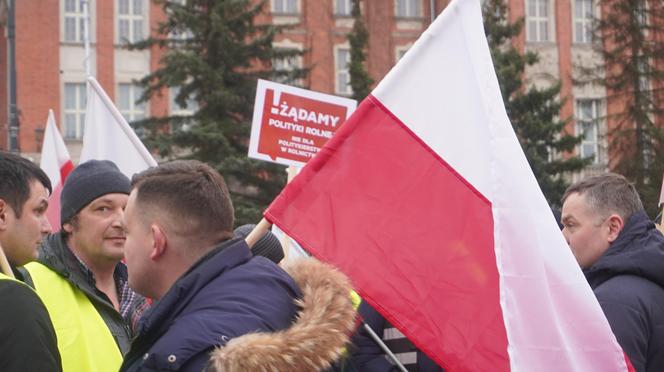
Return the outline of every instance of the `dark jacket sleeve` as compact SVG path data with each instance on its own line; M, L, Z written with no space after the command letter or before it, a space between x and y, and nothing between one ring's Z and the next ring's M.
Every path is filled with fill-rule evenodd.
M56 336L49 316L45 307L34 291L20 283L8 280L0 280L0 298L2 302L0 321L0 371L8 372L15 371L61 371L61 361L57 346Z
M643 308L638 296L638 287L627 285L629 281L615 278L597 289L595 293L605 315L618 342L629 358L636 372L646 372L646 367L648 344L650 330L646 312Z
M377 372L398 371L397 367L394 366L386 359L383 351L367 332L361 324L352 338L351 355L350 362L358 370L368 372ZM367 303L362 301L358 309L358 313L367 325L380 337L381 337L387 324L386 320L374 309Z

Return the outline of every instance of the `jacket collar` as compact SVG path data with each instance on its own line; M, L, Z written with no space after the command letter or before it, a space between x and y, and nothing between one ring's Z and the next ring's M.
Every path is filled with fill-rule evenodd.
M177 280L161 299L153 304L152 308L146 312L138 328L138 334L142 335L153 332L160 326L167 326L169 318L180 312L188 303L190 298L196 295L199 289L224 272L249 260L252 256L249 248L244 239L238 238L221 243L200 259L186 272Z
M664 271L660 270L664 262L664 237L655 227L654 223L650 220L645 212L641 211L633 214L628 220L617 238L592 267L583 270L586 277L592 288L595 288L612 277L619 275L634 275L646 278L660 285L664 285Z

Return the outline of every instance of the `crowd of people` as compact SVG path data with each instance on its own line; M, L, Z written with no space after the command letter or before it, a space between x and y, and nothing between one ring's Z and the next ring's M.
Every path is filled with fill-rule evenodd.
M224 178L210 166L197 161L174 161L143 171L129 179L110 161L91 160L78 165L68 177L60 193L61 226L52 227L45 216L53 186L41 168L17 155L1 152L0 157L0 245L6 258L5 273L0 273L0 371L262 371L440 371L444 370L418 349L366 301L354 301L349 279L332 267L312 259L302 259L283 266L284 253L278 239L268 232L250 247L245 239L255 226L234 227L234 210ZM664 236L648 218L634 186L621 176L609 172L571 185L562 198L561 224L563 233L619 342L636 371L664 371Z

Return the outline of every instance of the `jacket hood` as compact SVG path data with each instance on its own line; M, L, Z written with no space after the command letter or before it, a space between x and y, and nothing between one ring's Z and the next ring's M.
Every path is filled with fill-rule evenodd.
M594 265L583 271L593 289L613 277L620 275L632 275L642 277L664 287L664 235L656 229L654 224L643 211L634 214L630 217L622 231L606 252Z
M211 355L208 371L225 372L236 371L318 371L330 367L332 363L340 357L354 327L356 313L351 301L350 292L352 288L347 277L331 266L312 259L301 259L284 268L302 290L302 298L296 301L300 309L297 318L291 327L282 331L271 333L252 333L233 339L224 346L215 350Z

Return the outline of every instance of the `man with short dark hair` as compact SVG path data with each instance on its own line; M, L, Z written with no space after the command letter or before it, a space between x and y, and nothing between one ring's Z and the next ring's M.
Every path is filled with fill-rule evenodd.
M133 188L126 207L124 222L127 237L125 254L130 284L137 292L156 300L155 305L142 321L137 336L122 366L121 371L159 370L200 371L204 368L214 347L223 345L231 339L249 332L274 331L289 327L297 311L294 301L301 293L291 277L275 264L262 257L252 258L249 248L243 239L233 239L234 212L229 193L223 178L209 166L197 161L177 161L164 164L135 175L132 181Z
M597 298L618 341L637 371L664 371L664 236L657 230L644 211L636 189L622 176L610 172L584 180L570 186L562 197L562 213L563 233Z
M133 335L132 324L138 323L138 318L147 305L145 299L129 289L126 266L121 262L124 252L125 237L121 222L130 189L130 181L113 162L105 160L90 160L77 166L68 176L61 193L61 230L44 241L38 261L24 266L26 282L33 286L46 306L55 327L64 371L117 371L121 364L123 355L128 352Z
M125 247L130 284L137 292L157 300L142 320L130 352L125 358L121 371L152 371L161 370L196 371L242 371L265 370L289 371L324 370L341 354L354 323L354 310L349 297L350 284L347 278L328 265L312 260L299 260L287 273L275 263L262 256L254 256L243 238L233 238L234 213L229 193L222 176L209 166L197 161L175 161L147 170L134 176L124 218L127 239Z
M32 162L17 155L0 152L0 245L13 269L37 258L38 247L44 237L52 230L45 213L48 206L48 197L51 191L51 184L46 174ZM44 305L32 289L0 272L0 296L2 303L0 310L0 371L61 371L61 362L56 343L56 336L51 321Z

